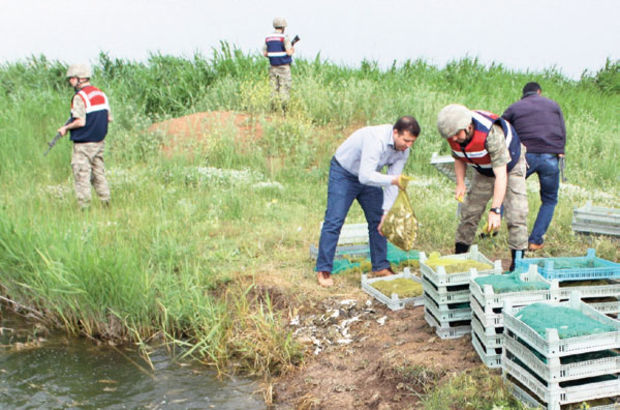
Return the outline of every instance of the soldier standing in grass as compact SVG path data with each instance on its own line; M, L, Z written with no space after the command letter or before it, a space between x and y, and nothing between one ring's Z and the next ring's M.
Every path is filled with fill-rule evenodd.
M463 105L452 104L443 108L438 115L437 126L442 137L448 140L455 160L456 187L455 192L456 199L464 199L459 225L457 229L455 243L455 254L467 252L474 239L478 224L489 200L492 199L491 206L488 216L488 228L490 232L499 229L501 222L501 206L505 207L505 216L509 233L508 243L512 256L510 271L514 270L516 251L525 251L527 244L527 220L528 206L525 179L526 167L525 150L511 124L495 114L484 111L471 111ZM468 164L476 169L467 194L465 197L465 172Z
M528 240L528 250L535 251L543 248L544 236L552 220L555 207L558 201L558 194L560 179L559 161L563 159L566 140L566 132L563 114L561 108L556 102L541 95L542 91L540 85L535 82L529 82L524 86L522 99L512 104L501 116L513 125L521 141L527 148L526 159L528 166L526 178L537 172L539 180L541 204L532 230Z
M394 274L387 259L387 241L380 231L385 215L393 205L398 191L398 187L402 187L401 174L410 153L410 149L420 133L420 128L416 119L410 116L403 116L394 125L388 124L361 128L349 136L340 146L331 160L327 196L327 207L319 241L318 255L315 269L319 285L326 287L334 285L331 273L340 232L348 212L354 200L358 201L363 210L368 223L370 254L374 276L386 276ZM387 165L387 175L379 172Z
M90 84L91 68L84 64L71 64L68 69L66 76L70 84L76 92L72 99L70 117L69 121L57 130L63 137L69 130L74 144L71 163L75 181L75 189L78 203L83 209L89 206L91 198L91 183L103 204L107 206L110 200L110 192L104 172L104 141L108 128L108 124L112 119L107 97L103 92Z
M270 65L269 74L270 81L272 88L272 108L286 111L289 99L289 94L292 80L290 66L292 62L292 56L294 52L294 48L289 39L284 33L287 23L285 19L281 17L276 17L273 21L274 32L266 36L263 51L264 56L269 58Z

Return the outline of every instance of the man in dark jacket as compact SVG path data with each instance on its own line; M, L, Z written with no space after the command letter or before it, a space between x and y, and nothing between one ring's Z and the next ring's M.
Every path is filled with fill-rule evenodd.
M541 95L542 91L540 85L535 82L529 82L524 86L522 99L512 104L501 116L511 123L515 129L521 141L527 148L526 158L529 168L526 174L526 178L534 173L538 174L540 186L541 207L528 240L528 247L529 251L535 251L543 248L544 236L552 219L558 196L560 171L559 166L559 159L565 156L566 130L562 110L556 102Z

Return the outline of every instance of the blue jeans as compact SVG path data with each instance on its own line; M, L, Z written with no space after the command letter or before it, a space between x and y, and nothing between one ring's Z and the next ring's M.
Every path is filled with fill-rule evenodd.
M558 158L556 154L542 153L526 153L526 159L529 166L526 175L527 179L532 173L537 173L539 178L541 205L534 225L528 240L529 243L540 244L544 242L543 238L549 226L552 219L555 207L558 201L559 180L560 174L558 163Z
M379 233L377 229L383 215L382 205L383 201L383 192L382 188L365 185L360 183L358 177L344 169L336 160L332 157L330 168L328 186L327 207L319 242L317 262L315 270L331 272L340 232L348 212L354 200L358 201L363 210L368 223L370 254L372 265L372 270L376 271L390 267L387 257L387 239Z

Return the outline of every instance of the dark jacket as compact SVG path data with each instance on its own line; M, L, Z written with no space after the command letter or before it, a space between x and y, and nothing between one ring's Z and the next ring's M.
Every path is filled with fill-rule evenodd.
M514 103L503 113L502 117L513 125L521 141L527 148L527 153L543 153L564 154L564 150L566 141L566 132L563 114L559 106L555 101L537 94L532 94L524 97L520 100Z

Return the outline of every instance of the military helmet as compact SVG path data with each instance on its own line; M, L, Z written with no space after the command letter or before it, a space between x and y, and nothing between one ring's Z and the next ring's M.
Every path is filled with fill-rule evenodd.
M472 123L472 112L465 106L458 104L451 104L446 106L439 112L437 120L437 127L439 132L443 138L449 138L453 136L462 129L466 129Z
M287 23L284 17L275 17L273 21L273 27L276 28L283 28L287 27Z
M90 78L92 74L91 67L87 64L71 64L67 70L66 77L68 78L72 77L83 78Z

